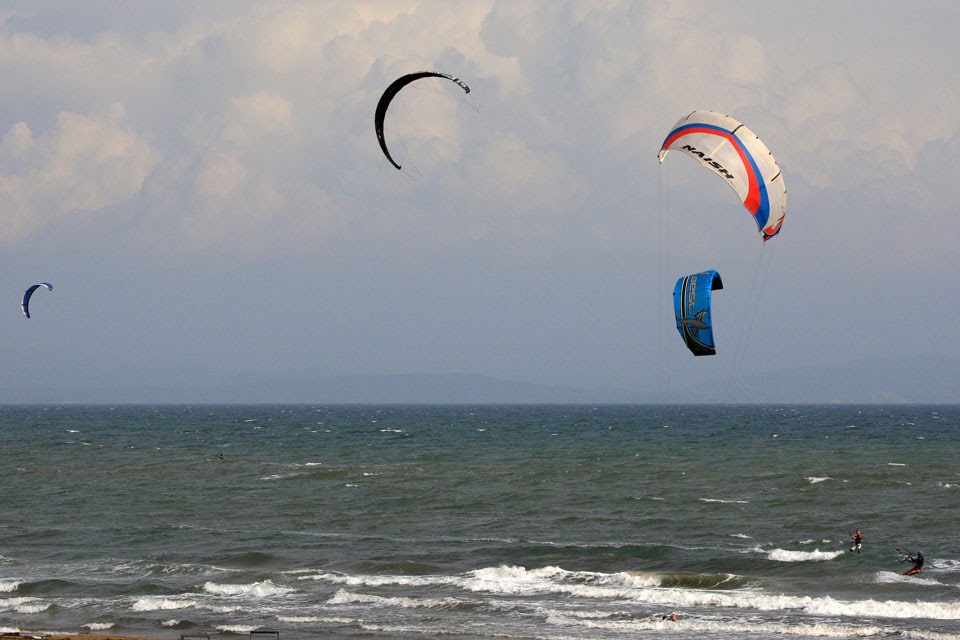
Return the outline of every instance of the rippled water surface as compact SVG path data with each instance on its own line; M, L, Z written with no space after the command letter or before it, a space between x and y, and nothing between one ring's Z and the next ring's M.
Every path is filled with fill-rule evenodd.
M5 454L0 514L0 631L94 631L175 639L185 632L244 637L255 628L277 629L283 638L788 638L855 637L960 638L960 407L330 406L60 407L0 407L0 448ZM922 550L928 560L921 575L905 577L895 548ZM863 553L850 553L848 532L859 527L865 534Z

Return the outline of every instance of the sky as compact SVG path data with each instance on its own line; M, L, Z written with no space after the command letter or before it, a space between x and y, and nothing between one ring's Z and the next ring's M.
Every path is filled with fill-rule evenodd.
M237 402L378 400L374 390L405 380L408 401L499 400L479 390L444 395L459 384L520 389L510 400L627 400L672 402L960 402L959 296L955 293L960 192L960 3L871 1L778 3L738 0L722 3L607 0L423 1L13 1L0 1L0 266L1 402ZM781 235L764 244L750 216L722 180L680 153L657 163L659 146L674 123L694 109L726 113L748 125L769 147L783 172L789 196ZM677 277L716 268L726 286L713 294L717 356L694 358L673 325L672 290ZM393 169L378 147L372 119L380 94L396 77L425 69L447 73L469 84L469 94L443 79L422 80L400 93L388 113L384 134L402 170ZM18 308L25 287L42 280L55 286L34 296L28 321Z

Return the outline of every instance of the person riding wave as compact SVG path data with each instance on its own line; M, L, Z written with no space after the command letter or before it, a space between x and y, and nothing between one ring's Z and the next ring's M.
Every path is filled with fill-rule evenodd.
M919 550L915 556L908 549L905 553L901 551L901 561L909 561L914 565L904 573L905 576L911 576L921 572L924 562L924 556Z

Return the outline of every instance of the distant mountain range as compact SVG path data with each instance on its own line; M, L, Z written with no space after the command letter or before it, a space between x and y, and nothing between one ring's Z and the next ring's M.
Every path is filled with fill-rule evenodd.
M584 403L605 404L658 402L658 390L564 388L474 374L450 373L372 374L338 374L302 372L268 376L249 373L227 377L193 372L174 377L166 376L156 384L107 385L78 383L70 387L40 388L0 387L0 403L326 403L397 404ZM846 403L909 403L960 404L960 359L939 357L893 360L866 360L852 363L777 370L742 380L741 389L726 398L709 388L722 389L724 384L705 385L702 395L685 394L684 402ZM763 389L762 396L754 391Z

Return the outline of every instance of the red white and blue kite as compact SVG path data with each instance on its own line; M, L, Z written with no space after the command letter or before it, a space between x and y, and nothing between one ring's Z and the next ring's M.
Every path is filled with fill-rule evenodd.
M781 171L771 153L761 140L743 124L728 116L708 111L694 111L676 123L662 144L658 157L661 164L669 151L676 150L686 153L725 180L738 195L744 206L753 216L764 242L779 234L786 212L786 190Z

